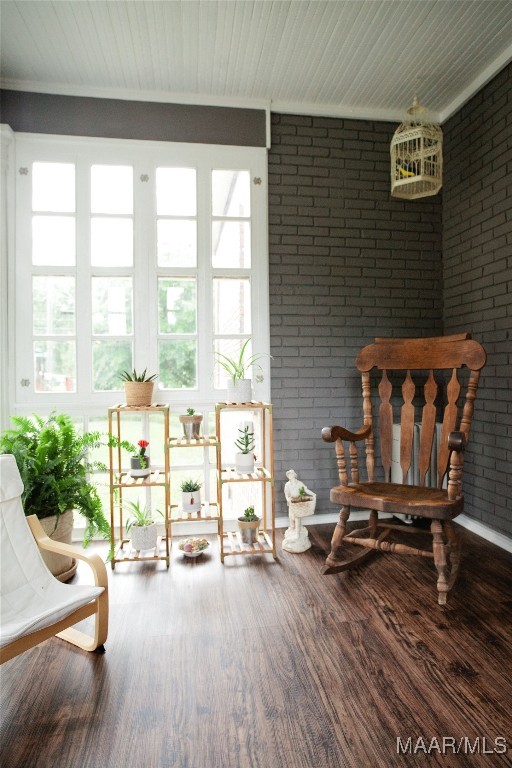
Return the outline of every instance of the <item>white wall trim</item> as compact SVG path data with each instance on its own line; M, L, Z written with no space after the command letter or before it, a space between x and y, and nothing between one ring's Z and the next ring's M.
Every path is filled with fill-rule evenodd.
M512 553L512 538L509 537L495 530L481 522L464 514L462 514L456 518L456 522L465 528L476 534L482 538L490 542L507 551Z
M7 298L14 295L14 282L13 271L14 267L15 227L14 191L15 187L15 134L8 125L2 124L0 128L1 148L0 209L0 217L2 221L0 267L0 361L0 431L11 427L9 415L10 393L10 380L9 373L13 368L14 351L10 343L11 331L14 319L14 309Z
M444 109L439 114L439 119L440 123L444 123L478 92L506 66L512 59L512 44L503 51L503 53L496 59L475 78L469 86L465 89Z
M460 525L493 544L508 552L512 552L512 538L498 532L466 515L462 514L456 520ZM217 532L217 521L199 521L195 524L173 522L173 536L190 536L214 534ZM309 516L303 519L305 526L328 524L336 525L340 514L336 512ZM366 520L368 516L368 511L361 510L351 512L350 521ZM284 516L276 517L275 524L276 529L288 528L289 518ZM75 528L73 532L73 541L78 542L82 540L83 534L83 528ZM390 515L381 515L380 519L393 516ZM118 538L118 530L115 534ZM163 534L163 527L161 533Z
M264 99L256 99L233 97L218 97L206 94L176 93L165 91L156 91L85 86L74 85L70 86L57 83L50 83L10 79L0 79L0 87L7 90L11 90L58 95L147 102L167 103L181 105L204 106L269 110L271 101Z

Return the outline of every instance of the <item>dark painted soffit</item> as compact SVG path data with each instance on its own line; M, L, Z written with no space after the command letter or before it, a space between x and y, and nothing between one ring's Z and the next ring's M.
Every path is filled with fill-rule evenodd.
M254 109L161 103L60 95L17 91L4 89L0 91L0 121L7 124L16 132L23 132L64 135L213 144L266 147L266 114L264 109Z

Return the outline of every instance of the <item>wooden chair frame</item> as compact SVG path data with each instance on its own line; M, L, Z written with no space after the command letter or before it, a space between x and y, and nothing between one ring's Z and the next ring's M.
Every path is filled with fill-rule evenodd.
M448 336L420 339L396 339L378 338L359 353L356 363L362 378L363 408L363 426L354 432L339 426L323 428L322 439L335 444L340 485L331 490L330 499L341 506L340 516L331 541L331 549L322 572L328 574L340 572L360 563L375 551L414 555L433 559L438 575L437 584L439 605L444 605L458 574L460 562L460 542L452 520L463 511L462 474L464 451L468 443L480 373L486 361L485 350L467 333ZM384 541L393 530L408 533L427 533L426 529L378 519L378 512L429 518L432 549L420 549L400 543ZM401 408L400 451L401 483L391 483L393 415L392 387L387 371L406 371L402 387L403 404ZM406 479L411 465L415 417L414 399L417 392L410 371L429 371L423 386L424 403L421 413L421 432L418 461L419 467L419 485L406 485ZM425 480L430 464L437 411L435 402L439 391L433 371L448 372L445 403L437 461L437 487L426 487ZM370 371L376 368L382 372L379 391L380 449L384 482L375 482L375 453ZM352 506L370 510L369 522L364 528L347 533L347 524ZM464 365L470 370L460 421L457 427L459 411L457 404L462 391L456 371ZM360 481L357 444L365 442L367 481ZM346 559L342 546L347 542L364 548L357 556ZM443 488L444 478L448 472L447 489Z
M64 543L51 540L47 535L36 515L26 517L37 544L40 549L71 556L88 564L93 572L95 585L104 588L103 592L95 599L71 613L66 617L58 622L31 633L27 634L0 648L0 665L55 635L87 651L104 652L104 644L107 638L108 630L108 579L105 565L99 555L87 555L77 548ZM88 635L73 626L85 618L95 615L94 631L93 635Z

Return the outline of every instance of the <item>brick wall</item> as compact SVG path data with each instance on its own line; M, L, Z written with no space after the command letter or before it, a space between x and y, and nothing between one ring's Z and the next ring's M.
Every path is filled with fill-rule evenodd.
M354 364L357 351L377 335L436 335L442 328L441 196L415 201L401 201L390 198L389 147L395 124L276 114L272 116L272 147L269 154L270 305L272 369L272 400L274 404L275 456L277 515L287 515L283 492L286 470L293 468L318 497L317 513L337 511L329 500L329 490L337 478L333 446L321 441L321 427L341 423L356 429L362 422L360 378Z
M512 492L512 321L512 65L509 65L460 110L444 127L443 250L444 278L444 329L446 333L468 329L484 346L488 354L488 363L482 374L472 431L471 446L464 468L465 512L507 535L512 535L512 516L509 509Z

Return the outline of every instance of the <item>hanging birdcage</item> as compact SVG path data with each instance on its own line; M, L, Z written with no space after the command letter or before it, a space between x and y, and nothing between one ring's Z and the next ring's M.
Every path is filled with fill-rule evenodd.
M395 131L391 144L391 196L408 199L414 199L434 195L439 191L442 185L442 132L439 125L427 122L424 118L426 110L420 105L418 99L414 96L413 105L406 111L410 118L405 120Z

